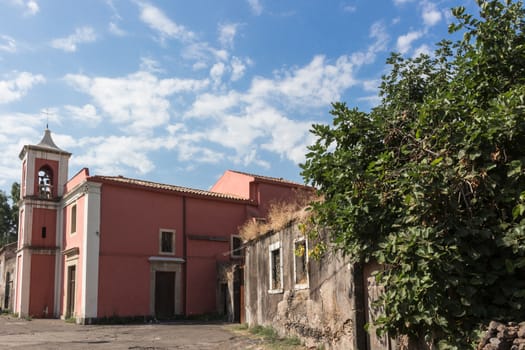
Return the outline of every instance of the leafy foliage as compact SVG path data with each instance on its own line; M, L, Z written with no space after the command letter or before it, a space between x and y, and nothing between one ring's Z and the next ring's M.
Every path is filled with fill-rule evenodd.
M16 241L17 237L18 217L18 204L19 197L20 187L18 183L13 183L11 190L11 196L9 197L2 191L0 191L0 247L5 244L10 243Z
M443 39L432 57L404 58L394 53L387 62L393 67L380 86L382 102L369 113L349 108L343 103L333 103L333 125L314 125L312 131L318 140L309 149L302 173L306 181L317 187L326 200L313 204L315 223L331 227L333 243L356 262L376 260L388 268L377 276L386 289L381 301L384 305L384 314L377 322L382 331L432 339L441 344L465 348L479 324L491 320L519 320L525 313L525 56L524 10L522 1L477 0L480 10L479 17L467 14L462 6L452 10L457 22L450 26L450 32L463 32L463 39L453 42Z

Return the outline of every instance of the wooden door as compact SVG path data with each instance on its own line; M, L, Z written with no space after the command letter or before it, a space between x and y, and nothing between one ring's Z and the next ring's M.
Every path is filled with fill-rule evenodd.
M167 319L173 317L175 314L175 272L156 271L155 276L155 315L157 319Z
M76 279L76 265L68 266L67 279L67 291L66 318L70 318L70 317L74 316L75 310L75 301Z
M11 279L10 274L8 271L6 274L6 280L4 298L4 309L10 309L10 298L11 286L12 282Z

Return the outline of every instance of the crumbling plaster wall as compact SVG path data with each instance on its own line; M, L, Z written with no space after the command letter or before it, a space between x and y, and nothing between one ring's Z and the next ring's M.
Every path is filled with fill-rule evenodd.
M2 247L0 247L0 310L13 310L14 292L15 269L16 261L15 257L16 255L17 242L13 242ZM8 297L6 300L6 291L8 293Z
M341 349L350 350L359 348L355 333L357 317L354 293L355 285L353 276L355 268L339 255L328 255L317 261L308 259L308 287L303 289L296 286L294 282L294 242L302 237L296 225L291 225L278 232L270 232L248 243L246 249L245 272L245 301L246 321L250 326L259 325L271 326L282 335L299 337L309 346L322 346L326 349ZM283 281L282 292L270 292L270 269L269 254L270 244L281 242Z

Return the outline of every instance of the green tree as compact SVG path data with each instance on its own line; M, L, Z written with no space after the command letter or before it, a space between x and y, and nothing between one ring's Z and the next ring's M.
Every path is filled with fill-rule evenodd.
M11 237L12 227L12 213L7 196L4 191L0 191L0 246L5 245L3 244L9 243Z
M17 238L18 230L19 212L19 208L18 203L20 199L20 184L16 182L15 181L12 185L11 190L11 194L10 198L11 202L11 207L12 229L12 235L14 235L14 240L18 239Z
M16 182L12 184L10 198L4 191L0 191L0 246L13 242L17 240L18 216L18 205L20 190L20 185Z
M377 323L382 331L430 339L444 347L448 344L463 349L472 343L474 331L490 319L523 321L525 310L525 14L522 1L477 0L480 16L467 15L461 6L452 10L457 22L450 26L450 32L463 32L462 40L440 42L434 55L406 59L395 53L388 59L391 69L380 85L381 103L369 113L349 108L343 103L333 103L333 125L314 125L312 131L318 140L309 149L302 173L306 181L318 188L325 200L313 204L315 224L331 227L331 240L355 262L380 261L387 269L376 277L386 290L380 301L385 309Z

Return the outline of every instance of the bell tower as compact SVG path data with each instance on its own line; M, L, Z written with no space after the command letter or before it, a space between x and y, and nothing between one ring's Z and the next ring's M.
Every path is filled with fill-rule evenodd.
M14 310L19 316L54 317L55 304L57 303L60 291L58 286L59 274L57 267L59 263L61 242L61 221L60 202L68 176L68 162L71 154L59 148L52 139L50 130L46 128L42 139L37 145L25 145L19 155L22 162L22 174L20 192L18 246L16 265L16 281Z

